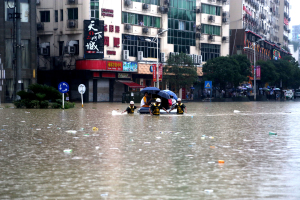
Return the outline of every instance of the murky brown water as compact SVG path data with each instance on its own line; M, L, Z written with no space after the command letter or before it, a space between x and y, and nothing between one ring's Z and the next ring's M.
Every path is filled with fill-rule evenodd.
M86 104L84 109L78 108L67 110L37 110L5 108L0 110L0 199L119 199L123 200L144 199L279 199L287 200L300 199L300 102L251 102L249 103L187 103L188 114L184 116L163 115L159 117L147 115L112 115L112 110L123 111L127 105L119 103ZM269 131L277 132L279 136L269 136ZM69 130L76 130L76 134L65 132ZM72 153L63 153L67 149L72 149ZM225 164L219 164L217 160L224 160ZM91 130L96 126L98 131ZM234 110L242 111L234 113Z

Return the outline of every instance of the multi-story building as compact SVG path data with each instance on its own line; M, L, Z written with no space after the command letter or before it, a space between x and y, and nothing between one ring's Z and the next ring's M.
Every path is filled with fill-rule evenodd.
M225 0L182 0L178 1L164 0L120 0L103 1L95 0L39 0L37 7L37 22L39 50L39 82L55 86L61 81L67 81L71 86L70 97L72 101L79 98L77 88L80 83L84 83L88 89L84 97L85 101L120 101L122 93L131 88L134 92L136 88L155 85L153 81L151 66L156 63L157 59L164 64L170 55L178 53L185 53L190 55L197 67L198 75L202 76L202 64L208 60L220 56L225 56L229 54L229 1ZM86 48L94 48L86 43L86 28L83 21L92 19L103 21L104 26L103 30L104 36L103 46L99 51L103 52L102 57L90 59ZM185 89L181 91L183 98ZM161 87L169 87L165 85Z
M279 42L283 48L287 49L287 48L289 44L289 35L291 31L290 32L289 25L290 20L291 22L290 11L290 0L280 0L279 13L280 14L279 21L278 21L280 26L279 31Z
M29 84L36 83L36 28L35 24L36 9L35 5L37 0L20 0L20 16L17 12L15 7L16 5L14 0L6 0L4 1L0 1L0 56L3 67L5 71L5 77L3 77L4 73L1 75L0 88L0 102L11 102L15 100L15 91L17 90L16 85L21 83L21 88L26 90ZM21 80L17 80L16 73L16 62L17 58L16 53L16 48L21 48ZM16 36L16 17L20 17L21 23L21 45L17 45ZM5 78L3 82L1 81Z
M288 39L285 35L288 34L287 24L291 20L287 14L281 14L284 8L286 12L288 8L285 2L289 2L286 0L241 0L239 1L231 1L230 6L230 30L231 34L230 39L230 54L247 54L252 63L254 60L254 50L244 50L245 47L253 48L253 43L259 41L255 47L256 55L256 60L263 59L263 60L274 59L280 59L282 56L290 54L282 47L287 45Z
M300 25L294 25L296 26L292 26L292 39L291 37L292 41L300 42L299 39L300 41Z

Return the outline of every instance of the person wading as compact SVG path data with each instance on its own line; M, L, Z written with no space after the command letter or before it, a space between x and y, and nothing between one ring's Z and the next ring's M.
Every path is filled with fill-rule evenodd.
M161 105L161 101L158 97L156 100L156 103L152 104L150 108L149 109L150 114L153 115L160 115L160 109L162 109L167 112L167 110L163 107Z
M145 94L141 101L141 107L150 107L151 101L152 100L148 93L146 91Z
M168 112L170 113L173 109L177 109L177 114L184 114L184 111L186 114L187 110L185 105L181 103L181 99L179 97L177 100L176 106L175 104L174 108L173 108Z
M134 106L134 102L132 101L130 101L130 103L129 107L127 107L125 111L121 112L123 113L127 111L128 114L134 114L134 110L138 107Z

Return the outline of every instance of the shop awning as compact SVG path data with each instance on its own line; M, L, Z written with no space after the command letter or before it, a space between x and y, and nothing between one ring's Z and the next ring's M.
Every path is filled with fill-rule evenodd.
M117 80L119 81L116 81L124 84L130 87L131 88L144 88L144 86L138 84L132 81L128 80Z

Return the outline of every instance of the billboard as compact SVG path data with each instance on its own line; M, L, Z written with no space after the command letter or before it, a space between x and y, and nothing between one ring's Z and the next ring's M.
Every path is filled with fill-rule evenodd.
M154 64L152 65L153 69L153 81L156 82L157 80L157 69L156 64ZM163 70L163 65L161 64L159 64L159 81L162 82Z
M84 55L85 59L103 59L104 57L104 21L95 19L96 20L84 20Z
M138 66L137 62L123 62L123 71L130 72L137 72L138 70Z
M122 67L123 63L118 61L107 61L107 70L120 71L122 71Z

